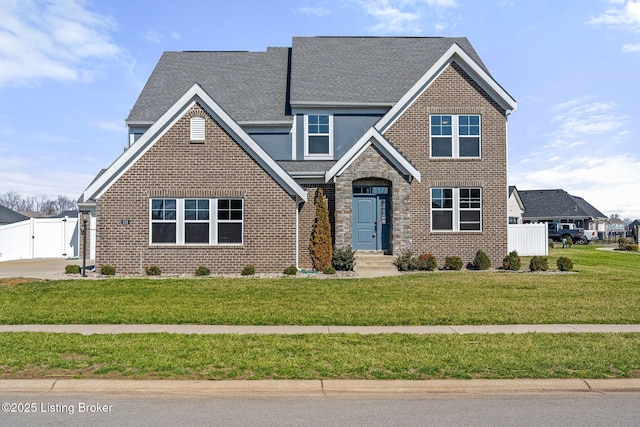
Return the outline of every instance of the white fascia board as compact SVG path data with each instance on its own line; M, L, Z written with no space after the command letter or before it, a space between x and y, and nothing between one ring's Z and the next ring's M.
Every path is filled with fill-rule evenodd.
M455 42L436 62L390 110L376 123L375 127L380 133L384 134L395 121L418 97L452 62L456 62L472 78L491 96L506 110L516 111L517 107L517 102L486 72Z
M407 174L412 176L419 181L421 180L421 173L411 165L409 161L396 150L376 129L372 127L347 151L325 175L325 182L328 182L336 176L341 174L346 169L372 144L382 151L386 158L392 162L396 167Z
M255 155L254 159L262 166L292 195L298 196L306 201L307 192L300 186L230 117L200 86L196 83L175 103L125 152L93 183L83 193L86 200L99 198L106 191L145 153L181 118L183 113L195 105L198 99L202 101L204 108L208 108L212 113L220 119L220 123L235 134L238 142Z

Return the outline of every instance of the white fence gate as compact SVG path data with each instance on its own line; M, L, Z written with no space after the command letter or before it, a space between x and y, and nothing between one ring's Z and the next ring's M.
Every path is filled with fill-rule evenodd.
M548 230L546 222L537 224L508 224L508 252L516 250L520 256L544 256L548 255Z
M82 255L79 252L81 235L78 228L78 218L35 218L11 224L0 226L0 261L41 258L76 258ZM89 245L87 255L88 259L95 259L95 219L93 217L87 241Z

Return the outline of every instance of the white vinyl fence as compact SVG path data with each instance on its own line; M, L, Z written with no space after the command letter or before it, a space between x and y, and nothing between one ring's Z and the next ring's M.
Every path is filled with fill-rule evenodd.
M79 253L81 235L78 228L78 218L35 218L11 224L0 226L0 261L41 258L76 258L83 255ZM87 241L89 243L87 256L90 260L95 258L95 219L93 219Z
M508 224L508 252L516 250L520 256L544 256L548 255L548 230L546 222L538 224Z

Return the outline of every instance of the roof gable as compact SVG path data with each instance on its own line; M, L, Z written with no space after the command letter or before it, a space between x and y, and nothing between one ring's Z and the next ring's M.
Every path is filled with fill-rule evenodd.
M410 176L419 181L421 180L421 175L419 171L413 167L409 161L403 156L372 126L325 174L325 182L329 182L334 177L341 174L345 170L370 146L374 145L387 159L393 165L405 175Z
M375 126L379 131L383 134L429 86L451 63L455 62L486 92L505 110L517 110L517 103L489 74L483 67L461 48L458 44L454 43L423 75L402 97Z
M107 170L94 180L85 191L81 198L84 203L97 199L106 191L141 157L196 103L206 110L259 165L291 195L306 201L308 193L301 187L212 99L200 85L195 84L186 92L126 151L107 168Z

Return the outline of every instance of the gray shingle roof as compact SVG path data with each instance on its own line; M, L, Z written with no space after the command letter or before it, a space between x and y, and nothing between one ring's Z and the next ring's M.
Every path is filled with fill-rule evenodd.
M293 37L291 83L291 104L306 103L394 103L402 97L455 42L472 57L480 66L485 67L467 38L388 37Z
M29 219L30 218L4 206L0 205L0 225L9 224L22 221Z
M310 161L279 161L277 162L287 173L292 174L299 174L308 173L312 174L323 173L329 170L337 162L330 160L326 161L314 160Z
M606 218L606 216L583 199L579 197L570 195L565 191L558 188L553 190L518 190L519 195L525 206L524 218Z
M291 121L285 115L285 109L289 48L270 48L265 52L165 52L154 69L127 119L128 122L154 122L176 102L194 83L198 83L235 121Z
M290 92L291 104L357 104L378 103L390 105L398 101L455 42L463 49L482 67L486 68L466 38L384 37L293 37L292 48L268 48L266 52L165 52L154 69L127 119L129 123L155 121L196 82L236 121L292 121L291 116L287 114L287 98ZM291 67L289 71L289 56L291 51ZM290 86L286 87L290 71Z

